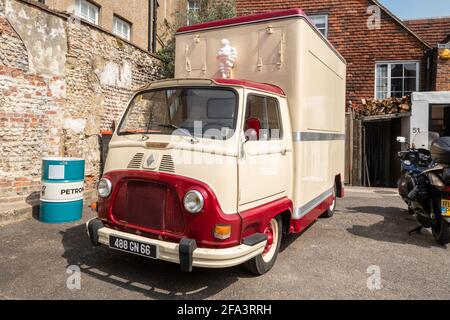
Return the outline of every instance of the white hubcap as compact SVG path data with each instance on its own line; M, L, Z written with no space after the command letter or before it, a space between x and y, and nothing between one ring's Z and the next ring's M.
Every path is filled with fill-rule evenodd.
M276 252L278 244L278 240L279 228L278 223L276 219L272 219L266 229L265 232L268 236L268 238L265 250L262 255L263 260L266 262L270 262L273 258Z
M336 193L337 192L333 191L333 200L329 208L331 210L329 211L334 211L336 204Z

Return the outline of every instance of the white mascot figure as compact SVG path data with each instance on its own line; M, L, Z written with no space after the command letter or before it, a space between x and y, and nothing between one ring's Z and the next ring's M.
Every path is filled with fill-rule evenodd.
M230 46L230 42L226 39L222 39L222 48L218 50L217 57L219 61L219 67L221 74L223 78L230 78L231 76L231 71L234 67L235 63L237 59L237 52L236 48Z

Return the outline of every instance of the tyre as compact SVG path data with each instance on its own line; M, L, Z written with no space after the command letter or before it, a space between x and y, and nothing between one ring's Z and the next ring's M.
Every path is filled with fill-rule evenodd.
M282 221L281 216L276 216L278 217L273 218L266 227L264 231L268 236L267 243L263 253L248 261L244 263L244 267L249 271L257 275L262 275L266 273L271 270L275 263L279 252L282 236Z
M441 217L438 217L440 218L436 220L436 225L432 226L432 230L433 236L436 242L442 245L446 245L446 244L450 243L450 224L446 220Z
M334 186L333 193L333 201L329 208L319 217L324 218L331 218L334 214L336 207L337 203L337 199L336 195L337 193L336 186Z

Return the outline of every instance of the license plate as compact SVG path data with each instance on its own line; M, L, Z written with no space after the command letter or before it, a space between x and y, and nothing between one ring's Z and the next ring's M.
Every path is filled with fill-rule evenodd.
M441 200L441 215L443 216L450 217L450 200Z
M158 259L159 255L159 251L157 246L137 241L119 237L113 236L109 236L109 248L113 249L142 256L153 259Z

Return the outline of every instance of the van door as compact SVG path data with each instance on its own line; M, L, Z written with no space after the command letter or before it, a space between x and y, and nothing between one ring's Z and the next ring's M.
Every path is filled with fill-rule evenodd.
M242 145L239 166L239 212L288 196L291 188L292 152L291 146L292 140L286 102L284 99L258 93L249 92L247 96L243 128L247 141Z

